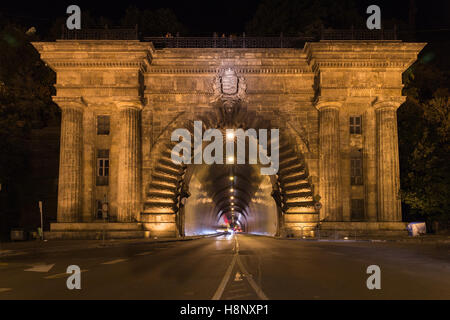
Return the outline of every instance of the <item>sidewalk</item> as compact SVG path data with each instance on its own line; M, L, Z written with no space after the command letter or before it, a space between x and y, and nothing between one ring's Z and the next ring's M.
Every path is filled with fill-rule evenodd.
M373 237L365 236L359 236L338 237L336 238L332 236L326 237L302 238L277 238L277 239L312 241L325 241L348 242L353 241L376 242L396 242L409 243L432 244L450 244L450 235L443 235L428 234L414 237L408 236L383 236L385 237L377 236L371 236Z

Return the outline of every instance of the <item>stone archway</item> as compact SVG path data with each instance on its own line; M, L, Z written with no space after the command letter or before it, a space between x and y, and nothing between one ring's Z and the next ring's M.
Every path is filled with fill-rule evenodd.
M53 98L62 111L57 223L50 224L55 238L95 236L106 227L112 236L141 237L144 226L150 233L171 236L177 235L177 217L186 167L171 165L168 127L188 128L189 121L203 120L206 127L257 128L259 123L264 128L280 128L282 137L280 148L280 168L277 175L274 196L281 211L284 234L298 234L317 225L319 218L314 209L314 196L320 195L323 207L320 212L321 228L330 231L341 230L348 235L358 230L365 233L405 232L405 223L401 222L400 201L398 197L399 181L396 109L403 103L401 74L413 63L424 44L395 41L331 41L309 42L302 48L179 48L155 49L150 42L116 40L112 41L65 40L56 42L33 43L43 59L57 74L57 95ZM110 150L111 178L108 186L96 185L97 150ZM117 219L103 225L94 220L95 205L106 192L109 196L109 214ZM96 131L98 117L106 115L112 120L109 137L100 137ZM352 185L352 162L361 164L356 169L361 185ZM352 119L359 119L360 131L351 133L349 126ZM362 157L355 162L351 158L354 150L361 150ZM242 112L235 114L235 103L243 103ZM222 115L234 115L230 119Z
M171 130L178 127L187 128L192 135L194 131L192 120L181 117L166 129L154 146L154 163L149 184L143 186L144 193L143 210L140 216L145 228L154 236L179 236L185 234L186 218L186 210L199 210L205 212L204 219L210 221L207 228L201 219L196 219L203 227L197 233L215 230L215 224L222 215L230 215L234 211L242 215L248 229L253 221L257 224L261 221L251 215L251 209L270 215L276 221L268 222L276 226L269 231L254 228L253 232L284 236L295 235L312 235L319 219L318 214L314 208L313 188L306 164L292 140L290 128L278 128L280 132L279 145L277 151L279 155L279 171L265 180L265 184L261 184L263 180L260 175L255 174L257 166L231 164L213 165L182 165L174 163L171 158L171 152L176 142L169 142ZM251 127L246 122L249 118L256 129L270 129L274 125L263 117L248 117L244 108L225 118L222 113L208 112L201 117L205 129L209 129L208 125L222 130L239 128L246 130ZM229 202L226 194L233 186L236 201ZM239 180L232 184L226 183L231 174ZM188 199L193 192L196 200ZM257 195L258 190L264 193L262 197ZM194 190L191 190L191 181L194 185ZM207 201L210 205L204 205L203 201ZM266 206L258 204L266 201ZM269 183L271 190L266 190ZM224 133L224 143L226 138Z

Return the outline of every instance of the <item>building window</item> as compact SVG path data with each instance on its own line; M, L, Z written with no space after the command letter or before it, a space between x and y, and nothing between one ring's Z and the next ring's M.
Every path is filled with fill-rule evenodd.
M351 199L351 220L357 221L361 221L364 220L364 200L362 199Z
M356 153L352 153L350 161L351 177L351 185L363 185L363 161L361 152L354 152Z
M99 186L107 186L109 183L109 164L110 166L109 159L109 150L97 150L97 174L96 185Z
M362 117L360 116L351 116L350 119L350 134L361 134L362 132Z
M109 135L110 131L110 116L106 116L102 115L104 116L97 116L97 135Z

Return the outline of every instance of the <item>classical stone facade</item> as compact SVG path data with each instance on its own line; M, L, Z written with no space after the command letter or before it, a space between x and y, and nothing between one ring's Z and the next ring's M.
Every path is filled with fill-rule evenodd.
M129 41L68 40L33 44L43 59L57 74L55 102L61 107L62 115L57 223L51 225L54 234L84 237L106 228L110 237L177 236L183 233L186 214L200 215L197 220L214 228L221 216L232 212L223 195L229 173L216 176L210 170L175 164L170 160L171 134L176 127L192 130L193 121L202 120L206 128L280 128L280 171L269 178L250 178L256 170L226 167L236 173L236 207L247 230L260 232L275 220L276 227L272 233L312 235L320 222L321 230L399 231L404 229L399 198L399 169L396 110L402 103L402 73L413 63L424 44L395 41L324 41L307 43L303 49L224 49L212 48L154 49L151 42ZM108 223L102 223L102 206L107 202ZM186 199L185 194L194 194L195 187L199 194ZM253 223L264 216L268 223ZM212 185L208 185L208 179L216 179Z

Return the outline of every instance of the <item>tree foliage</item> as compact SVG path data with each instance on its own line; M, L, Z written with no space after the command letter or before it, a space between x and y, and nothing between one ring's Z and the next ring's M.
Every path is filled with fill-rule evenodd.
M362 24L363 20L356 8L355 1L351 0L343 0L339 1L327 0L263 0L259 6L252 20L247 24L246 29L247 33L253 35L277 35L281 33L285 35L297 35L301 34L311 36L317 36L321 28L349 28L353 25L356 27Z
M140 32L145 35L152 36L164 36L168 33L170 33L174 36L178 33L182 34L186 32L186 28L178 19L171 9L163 8L155 10L141 10L135 7L129 7L121 21L121 25L129 27L133 27L137 25Z
M444 64L439 66L433 63L434 57L433 48L424 51L419 61L412 66L404 75L406 102L399 110L398 114L399 124L399 142L401 170L402 201L411 208L412 212L440 219L448 219L450 208L450 115L449 88L450 80L449 73Z
M31 129L45 126L48 120L56 116L58 112L56 105L52 102L51 97L54 93L53 84L55 80L55 75L42 61L30 42L34 36L32 32L27 34L25 29L12 25L8 25L0 29L0 151L0 183L10 182L19 176L25 170L28 157L28 150L24 141L28 140Z

